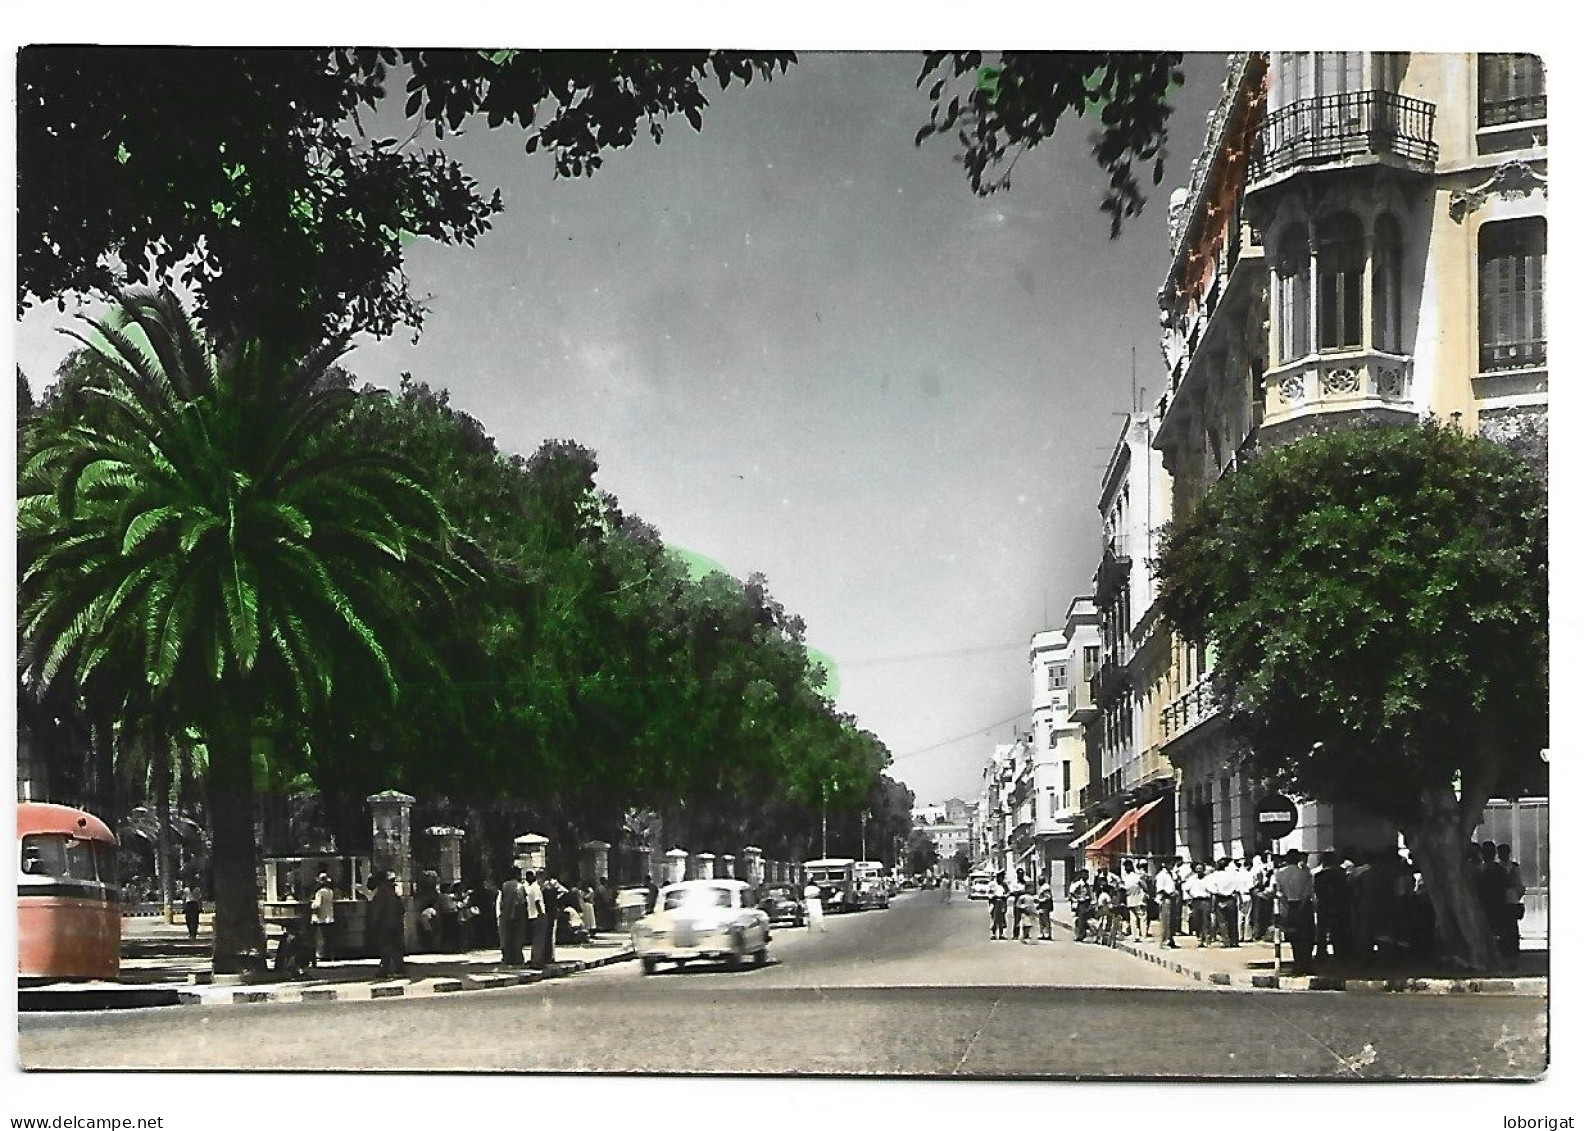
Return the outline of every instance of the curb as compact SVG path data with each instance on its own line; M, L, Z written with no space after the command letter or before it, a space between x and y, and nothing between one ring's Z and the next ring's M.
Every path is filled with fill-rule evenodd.
M102 995L79 989L56 991L41 989L27 990L22 1011L56 1011L64 1009L113 1008L104 1004L90 1004L115 999L128 1006L137 1005L225 1006L276 1003L310 1003L404 998L408 999L523 986L635 959L637 952L628 947L594 959L562 961L545 970L523 970L458 977L444 976L417 982L352 982L326 986L237 988L205 971L190 976L186 986L124 988L118 986ZM199 986L213 987L210 993L200 992Z
M1426 979L1422 978L1368 979L1346 979L1334 976L1254 974L1234 980L1232 973L1218 971L1206 972L1130 943L1113 940L1109 947L1198 981L1220 986L1291 992L1299 991L1379 993L1474 994L1521 996L1548 996L1548 978Z

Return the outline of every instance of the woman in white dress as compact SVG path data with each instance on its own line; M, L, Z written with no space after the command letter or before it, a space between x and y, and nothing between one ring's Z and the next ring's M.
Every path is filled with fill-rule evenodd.
M821 895L821 889L816 883L810 882L805 888L803 893L805 901L807 925L809 932L817 930L823 933L826 929L823 922L823 915Z

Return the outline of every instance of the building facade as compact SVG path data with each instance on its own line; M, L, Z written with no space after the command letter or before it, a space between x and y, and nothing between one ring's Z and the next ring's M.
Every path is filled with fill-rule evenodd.
M1544 75L1537 58L1523 55L1284 52L1234 54L1190 185L1172 196L1170 266L1160 297L1167 378L1156 443L1170 477L1172 509L1184 514L1215 480L1260 448L1362 420L1410 422L1432 415L1529 451L1543 467L1547 430L1546 342L1543 313L1547 174ZM1265 850L1251 810L1261 785L1244 780L1208 689L1213 654L1166 636L1167 665L1158 724L1163 750L1179 774L1176 823L1180 848L1197 859ZM1274 847L1318 848L1396 843L1387 826L1328 806L1304 804L1297 832Z

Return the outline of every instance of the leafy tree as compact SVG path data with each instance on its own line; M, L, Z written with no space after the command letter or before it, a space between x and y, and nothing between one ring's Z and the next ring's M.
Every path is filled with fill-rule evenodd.
M1169 533L1159 565L1161 607L1178 632L1214 647L1216 687L1233 725L1246 741L1249 771L1303 796L1350 805L1393 822L1405 838L1434 904L1439 949L1448 960L1487 969L1497 961L1465 855L1488 798L1536 777L1547 732L1547 503L1537 476L1503 448L1433 422L1417 427L1370 427L1323 434L1263 454L1247 469L1223 477Z
M1110 179L1100 208L1110 216L1113 239L1126 220L1140 214L1146 202L1133 167L1136 161L1150 167L1152 182L1158 185L1163 177L1171 92L1183 83L1181 52L1001 52L988 64L982 51L928 53L917 86L933 79L928 91L933 104L929 123L917 132L916 145L933 135L955 134L963 149L962 158L973 191L986 196L1009 186L1013 167L1021 155L1053 135L1062 120L1098 111L1098 127L1091 136L1092 155Z
M909 872L914 875L923 875L935 868L939 862L939 853L934 841L922 830L915 829L908 835L906 851Z
M46 414L29 422L18 500L22 679L49 692L63 686L100 710L121 711L140 701L160 717L196 728L206 749L217 906L215 966L221 970L241 969L262 960L263 939L257 904L253 802L256 767L273 746L267 720L310 709L335 695L395 698L397 664L427 652L402 615L409 594L438 605L471 571L456 557L445 517L407 464L391 455L346 444L326 427L349 407L353 393L321 386L335 346L299 358L250 340L216 357L171 293L123 296L115 320L93 323L96 334L83 338L96 368L81 393L103 410L96 418Z
M18 307L75 293L101 295L127 284L179 285L196 295L201 323L223 346L256 336L305 351L329 335L357 330L381 336L422 322L423 310L402 272L406 244L415 237L472 245L502 208L498 191L486 191L440 150L414 144L418 128L443 136L473 122L521 128L527 152L549 151L559 176L587 175L599 167L607 150L627 147L642 132L659 141L667 118L680 112L698 130L709 84L747 83L788 67L793 56L703 52L149 48L34 46L18 57ZM405 117L417 123L412 138L370 133L381 106L404 75Z
M971 866L967 850L959 849L952 858L952 874L954 878L965 878L969 873Z

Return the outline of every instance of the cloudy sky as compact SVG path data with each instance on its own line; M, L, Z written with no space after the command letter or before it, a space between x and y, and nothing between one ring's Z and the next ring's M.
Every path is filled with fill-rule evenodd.
M973 794L983 759L1027 717L1027 640L1085 591L1098 557L1097 480L1129 404L1135 354L1138 387L1157 394L1162 380L1154 296L1166 269L1165 203L1171 187L1185 182L1219 87L1223 55L1192 56L1178 101L1166 181L1116 242L1099 207L1104 178L1089 158L1086 122L1020 160L1010 190L984 200L971 194L949 141L912 142L930 107L916 86L917 54L808 53L774 82L714 93L700 134L678 118L659 147L642 141L587 180L555 181L547 158L523 156L520 134L480 129L446 143L483 185L501 187L507 211L474 249L417 244L408 274L432 312L416 347L404 336L358 346L348 363L361 379L390 387L404 371L450 392L508 450L529 453L547 438L572 438L598 451L601 485L659 528L667 541L713 559L738 576L764 571L776 596L808 621L810 643L836 659L842 706L889 744L896 774L926 802ZM38 390L68 346L53 310L32 312L20 325L17 359Z

